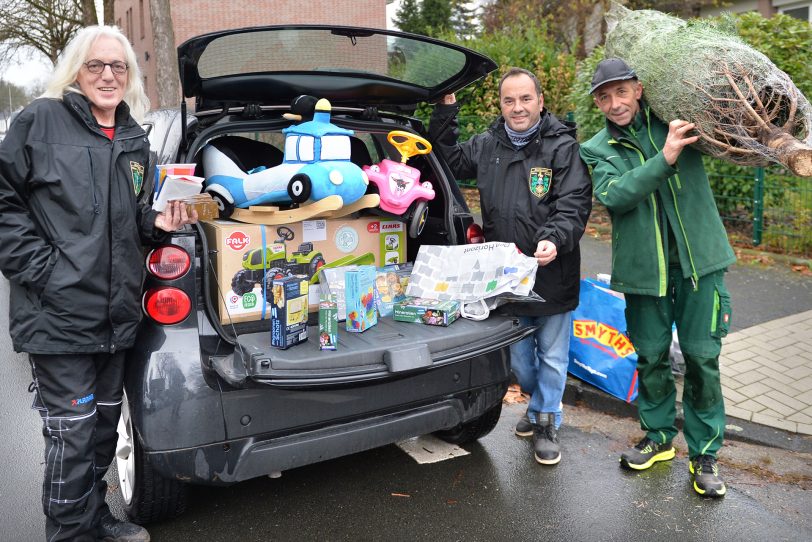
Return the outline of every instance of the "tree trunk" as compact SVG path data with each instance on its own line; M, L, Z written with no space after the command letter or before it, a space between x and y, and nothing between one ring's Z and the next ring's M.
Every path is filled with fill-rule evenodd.
M178 66L173 26L169 0L149 0L153 33L154 60L156 68L156 86L158 97L158 103L152 105L157 108L168 107L177 107L181 99Z

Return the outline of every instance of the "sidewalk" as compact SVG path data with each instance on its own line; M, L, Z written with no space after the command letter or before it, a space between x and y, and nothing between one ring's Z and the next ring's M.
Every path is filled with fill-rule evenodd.
M723 341L720 365L727 417L726 438L803 451L812 452L812 332L812 279L792 273L778 266L766 269L744 265L734 265L727 273L726 282L734 303L733 330ZM590 385L569 377L564 403L583 402L594 409L637 418L637 408L613 397ZM582 276L594 276L611 268L611 250L608 243L585 236L581 241L582 261ZM678 401L682 395L682 377L677 377Z

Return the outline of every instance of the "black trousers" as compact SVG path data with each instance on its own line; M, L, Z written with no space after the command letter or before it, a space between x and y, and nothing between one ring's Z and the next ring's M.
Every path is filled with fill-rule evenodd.
M45 442L45 468L42 498L47 541L69 540L96 541L96 528L102 515L109 512L105 499L107 484L103 479L114 458L123 391L124 352L112 354L46 355L30 354L35 398L32 408L39 411L43 421L42 431Z

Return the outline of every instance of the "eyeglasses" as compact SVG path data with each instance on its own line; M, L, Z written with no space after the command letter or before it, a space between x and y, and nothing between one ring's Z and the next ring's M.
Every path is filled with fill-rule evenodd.
M109 63L103 62L97 59L93 59L84 63L84 64L90 73L95 74L101 74L104 70L106 66L110 66L112 73L120 76L128 72L128 65L124 62L120 61L116 61Z

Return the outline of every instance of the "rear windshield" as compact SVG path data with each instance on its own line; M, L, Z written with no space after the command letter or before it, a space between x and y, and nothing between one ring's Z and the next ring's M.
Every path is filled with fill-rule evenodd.
M205 79L239 74L279 72L328 72L370 74L385 77L428 88L435 87L453 77L465 69L466 57L464 53L446 46L408 38L376 34L370 36L354 35L341 35L348 32L339 30L294 28L252 31L223 36L210 42L198 60L198 70L200 77Z

